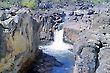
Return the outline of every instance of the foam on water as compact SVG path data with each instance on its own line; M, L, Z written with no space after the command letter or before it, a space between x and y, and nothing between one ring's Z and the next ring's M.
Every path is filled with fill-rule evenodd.
M72 45L68 44L63 42L63 29L59 31L57 29L54 34L55 38L54 36L54 43L53 41L50 45L40 46L40 49L42 49L44 53L48 54L55 57L58 61L64 64L64 66L62 67L55 67L53 68L53 72L51 73L71 73L72 69L73 69L72 66L74 61L73 60L73 53L68 50L68 49L72 48Z

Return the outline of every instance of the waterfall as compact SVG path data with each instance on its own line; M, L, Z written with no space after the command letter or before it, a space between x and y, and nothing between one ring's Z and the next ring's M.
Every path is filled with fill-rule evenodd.
M63 39L63 29L59 31L57 29L54 33L54 42L52 44L53 48L56 49L60 49L64 46Z
M73 48L74 47L70 44L66 43L63 41L63 37L64 29L62 28L64 24L65 23L61 23L61 25L60 23L57 30L55 30L54 35L54 41L50 42L52 43L48 45L43 46L45 45L38 46L40 47L39 50L40 48L43 52L56 58L57 60L58 61L64 64L63 65L62 67L53 67L52 73L71 73L71 72L73 68L73 66L72 66L74 62L72 61L74 61L73 58L73 53L68 50L69 49ZM65 18L68 19L68 16Z

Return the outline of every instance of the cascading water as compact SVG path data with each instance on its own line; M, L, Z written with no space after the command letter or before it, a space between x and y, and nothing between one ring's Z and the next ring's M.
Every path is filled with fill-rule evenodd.
M63 29L59 30L57 29L54 33L54 40L50 45L40 46L39 46L41 50L45 53L54 57L60 62L64 65L61 67L53 67L53 69L52 73L72 73L74 62L73 57L73 53L68 50L69 49L73 48L71 47L73 46L67 43L64 43L63 40L63 34L64 30ZM67 11L65 19L69 18L68 17L68 13ZM58 26L59 28L61 24L62 27L64 23L62 23Z
M53 68L53 72L51 73L71 73L71 72L73 68L72 69L73 61L73 53L71 53L68 49L72 48L72 45L68 44L63 42L63 29L59 30L61 31L56 30L54 34L55 38L54 36L54 43L53 41L50 45L40 46L40 49L44 51L43 52L50 55L55 57L58 61L62 63L64 65L61 67L55 67Z
M57 31L53 34L55 34L54 42L52 44L53 48L56 49L60 49L60 51L63 46L63 39L62 41L63 37L63 29L59 31L55 30Z
M50 48L54 48L52 49L58 51L61 50L67 50L70 46L70 45L63 42L63 29L59 30L61 31L56 30L54 33L54 42L50 43L52 44L46 47Z

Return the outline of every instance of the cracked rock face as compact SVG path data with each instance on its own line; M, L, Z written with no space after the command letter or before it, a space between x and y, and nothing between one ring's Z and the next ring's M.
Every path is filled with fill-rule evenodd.
M40 24L34 19L33 19L31 15L26 13L21 13L20 15L19 13L19 18L17 19L15 14L15 17L11 17L13 18L8 22L10 23L5 23L8 25L0 25L0 42L1 40L0 45L0 57L2 57L0 63L0 72L7 73L16 73L18 72L23 73L23 69L24 70L26 71L28 66L31 64L34 59L34 57L39 55L40 50L38 50L39 38L39 30ZM4 32L4 29L7 29L8 31L9 32ZM5 22L6 20L5 21L1 21L1 23ZM6 39L6 43L5 41Z

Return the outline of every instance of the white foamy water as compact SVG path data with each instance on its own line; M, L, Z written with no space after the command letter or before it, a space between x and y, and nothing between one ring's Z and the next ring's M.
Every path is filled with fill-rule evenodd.
M73 66L72 66L74 62L73 59L73 53L68 50L68 49L72 48L72 45L68 44L63 42L63 29L59 31L56 30L54 34L54 43L53 41L50 45L40 46L40 49L42 49L44 53L48 54L49 55L53 56L60 62L64 64L64 66L62 67L53 67L53 72L51 73L72 73Z
M43 52L49 55L53 56L60 62L64 64L63 67L53 67L53 69L52 73L73 73L72 70L73 70L73 66L74 62L73 57L74 54L67 49L70 49L74 47L70 44L64 42L63 40L63 36L64 30L62 29L58 31L57 29L54 33L54 40L50 45L40 46L39 47ZM65 19L69 18L68 17L68 13L67 11ZM62 25L65 23L60 24Z
M54 33L54 43L53 41L50 45L40 46L40 50L41 49L46 53L54 54L58 54L61 53L59 54L66 52L64 53L69 52L71 51L67 50L72 48L72 45L68 44L63 42L63 29L59 31L57 29Z

